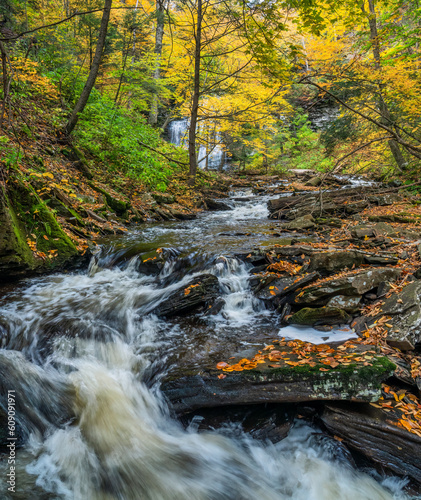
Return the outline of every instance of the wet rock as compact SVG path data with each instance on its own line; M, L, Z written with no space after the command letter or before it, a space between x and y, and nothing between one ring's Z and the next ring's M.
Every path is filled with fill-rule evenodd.
M7 398L9 390L14 390L16 395L16 421L19 426L19 436L21 440L26 439L31 432L45 433L51 425L58 426L69 420L73 415L74 387L67 379L52 368L44 369L27 361L19 351L3 350L0 354L0 407L7 408Z
M149 275L158 275L162 270L165 264L164 260L160 257L150 257L138 263L137 267L137 271L142 274Z
M320 276L317 272L313 272L301 277L290 276L279 278L273 275L265 276L261 279L259 284L256 288L255 292L257 297L262 300L269 301L273 301L279 306L279 299L293 293L303 287L306 286L320 277Z
M204 202L208 209L212 211L218 211L233 210L233 206L230 202L218 200L210 198L206 198L205 197Z
M199 308L206 309L214 303L219 293L219 282L216 276L208 274L202 274L189 281L186 285L174 291L155 308L151 311L158 316L170 317L178 315L183 315L198 310Z
M421 438L414 434L392 424L389 415L369 405L362 405L352 407L339 405L327 405L321 417L324 424L331 433L342 438L347 446L358 451L380 465L402 476L407 476L421 484L421 456L419 452L421 448Z
M161 387L164 394L171 403L175 412L180 415L202 408L250 404L275 403L294 403L319 400L324 401L336 401L341 400L367 402L378 400L381 394L381 382L385 380L393 373L394 365L384 358L379 358L370 366L352 366L334 370L320 371L319 366L312 368L303 366L293 367L285 365L278 368L276 363L259 364L255 369L229 373L224 377L222 372L205 363L199 368L186 367L181 358L178 366L164 379Z
M192 421L192 417L197 420L199 417L198 431L223 428L230 424L240 426L243 431L251 435L254 439L271 441L272 443L276 443L287 437L292 426L295 413L295 409L290 405L266 405L265 407L245 406L224 407L204 409L195 412L186 419L188 424Z
M298 217L284 226L288 230L294 230L298 231L312 228L316 226L316 224L312 215L308 214L301 217Z
M323 307L319 308L304 308L292 315L288 321L289 324L308 325L336 325L345 324L349 322L351 318L344 310L334 307Z
M191 220L196 218L197 217L195 213L190 211L187 209L183 209L183 210L171 207L165 206L166 210L170 212L170 213L173 217L174 218L178 220Z
M306 288L303 293L296 296L294 302L297 304L303 304L326 305L331 298L338 295L349 296L360 296L376 287L383 281L394 281L401 274L401 269L393 268L376 268L349 275L341 278L333 279L324 283Z
M354 266L357 267L364 263L364 257L361 253L353 251L334 251L328 252L316 252L311 257L309 271L314 271L316 270L322 274L329 274L337 272L347 268L350 269Z
M205 313L205 315L209 316L210 315L215 315L219 314L225 305L225 300L222 298L217 298L213 304L209 307Z
M391 316L391 320L387 323L393 326L388 328L387 341L391 346L404 350L410 350L414 348L416 344L421 343L421 281L416 281L404 287L400 293L393 295L385 301L382 307L382 315Z

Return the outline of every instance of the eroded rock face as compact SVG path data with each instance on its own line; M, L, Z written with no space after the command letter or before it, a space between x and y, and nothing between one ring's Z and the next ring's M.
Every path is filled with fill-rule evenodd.
M321 418L327 429L335 435L344 439L345 444L352 448L357 450L375 462L400 475L405 475L421 483L421 438L416 435L392 424L382 412L368 405L363 405L353 408L337 405L329 405L325 409Z
M414 348L415 344L421 343L421 281L417 280L403 288L402 292L393 295L385 301L382 307L382 315L392 316L390 322L393 326L388 328L387 342L392 346L404 350L409 350Z
M322 305L326 305L331 298L339 295L346 296L360 296L378 286L381 282L388 281L394 281L400 274L401 270L396 268L375 268L353 274L340 278L331 280L324 283L306 288L302 294L298 294L295 300L295 304Z

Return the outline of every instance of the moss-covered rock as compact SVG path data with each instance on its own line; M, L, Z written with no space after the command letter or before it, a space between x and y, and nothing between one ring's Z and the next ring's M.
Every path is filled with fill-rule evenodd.
M119 199L114 196L112 196L109 192L97 185L91 182L89 184L91 188L103 195L107 204L110 208L112 210L119 216L124 218L127 214L127 211L130 207L130 203L124 201Z
M73 162L73 166L77 169L89 180L93 178L93 175L89 167L86 159L84 155L81 150L77 148L73 145L72 145L62 150L62 154L66 157Z
M39 197L30 184L26 183L19 178L15 178L8 183L7 192L3 189L0 201L0 276L4 279L11 279L35 272L42 272L53 269L64 264L78 255L78 251L69 237L65 234L53 213ZM32 251L36 248L36 252Z
M308 401L351 401L366 402L377 401L381 394L381 383L391 376L395 368L394 364L384 357L374 358L370 366L365 366L361 363L352 363L348 365L340 365L333 369L323 364L289 366L285 364L271 363L260 364L254 369L228 373L225 377L220 378L221 371L207 368L193 370L188 367L180 367L163 380L162 391L171 402L175 411L181 414L200 408L246 404L281 403L296 403Z
M294 314L290 317L288 322L291 324L306 325L334 325L348 323L352 317L348 313L341 309L336 307L321 307L319 308L304 308Z

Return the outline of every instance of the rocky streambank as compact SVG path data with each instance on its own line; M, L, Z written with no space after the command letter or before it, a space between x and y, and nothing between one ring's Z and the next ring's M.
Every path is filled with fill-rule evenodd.
M184 224L155 226L132 236L95 256L86 275L58 275L27 291L16 309L12 297L6 297L0 316L0 330L3 349L0 358L0 380L11 379L21 392L20 444L24 446L30 432L47 433L50 425L75 425L76 371L70 378L48 362L58 351L57 367L71 350L81 357L87 344L98 350L101 363L114 363L123 353L107 355L123 341L133 343L137 355L130 359L130 368L147 387L160 388L169 405L170 413L187 426L207 430L234 425L258 439L275 443L285 438L300 419L322 430L317 439L327 440L337 456L353 467L357 464L408 478L413 492L419 491L421 483L421 462L417 451L421 443L421 326L421 266L418 198L393 193L393 201L378 195L389 187L346 186L349 179L330 178L328 193L336 193L329 212L321 212L317 198L324 195L311 175L294 179L255 179L249 191L236 193L229 199L205 201L208 212ZM367 203L357 212L344 209L358 192ZM49 411L41 395L45 385L54 411ZM261 197L273 218L268 220L265 205L256 201ZM2 384L0 394L4 396L7 386ZM149 362L140 370L145 356ZM238 187L250 181L238 180ZM0 422L6 417L0 410Z
M248 409L249 405L270 404L289 406L288 415L307 413L352 452L359 452L380 468L409 478L416 484L421 484L421 460L417 451L421 443L421 358L420 354L421 340L421 257L418 198L407 198L397 193L380 195L362 187L339 188L321 214L315 200L319 193L294 190L294 196L284 196L291 191L289 186L268 204L271 216L279 220L274 229L284 236L290 233L293 244L281 244L269 247L251 248L249 253L236 255L251 267L249 285L255 296L277 316L280 326L277 336L265 336L257 331L247 337L253 347L244 350L231 340L209 348L180 349L172 369L161 387L178 415L199 415L204 408L220 408L229 413L228 407ZM315 343L290 338L290 327L318 332L319 340ZM354 332L356 337L336 343L331 333ZM358 209L348 203L355 196L359 196ZM285 434L292 421L287 419L281 428ZM205 306L212 310L212 303ZM301 207L295 211L290 207Z

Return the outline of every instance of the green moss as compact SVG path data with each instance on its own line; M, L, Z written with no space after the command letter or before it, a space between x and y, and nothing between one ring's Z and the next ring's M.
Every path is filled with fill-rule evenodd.
M47 254L51 250L58 250L58 257L54 259L46 259L43 265L46 267L54 267L79 253L71 240L64 232L46 203L42 201L34 190L30 185L17 180L9 189L9 209L14 215L14 222L15 234L21 247L25 249L25 254L31 253L32 259L25 255L25 259L33 261L32 251L29 248L26 242L27 235L35 234L36 238L37 250ZM32 235L29 239L33 240Z
M337 324L346 323L352 318L343 310L335 307L307 308L300 309L300 310L291 316L289 320L290 324L308 325L321 324Z
M314 375L337 376L343 379L347 379L351 378L357 379L363 382L372 382L379 380L392 374L396 367L387 357L379 357L374 360L372 366L364 366L360 364L353 363L349 365L340 365L334 368L318 362L314 367L307 364L292 366L288 365L277 368L260 368L241 373L253 377L260 377L262 374L276 377L278 379L280 375L284 379L290 380L298 378L314 378ZM320 372L320 368L328 369L328 372Z
M16 258L21 261L22 264L26 263L31 268L36 267L36 262L32 252L27 243L26 238L26 233L24 225L19 220L19 219L7 197L5 199L6 204L5 209L11 222L11 229L15 238L10 241ZM5 230L5 237L8 229L8 227L2 229Z
M91 182L89 184L91 188L100 193L104 196L107 204L110 208L112 210L119 216L123 217L127 216L127 211L130 207L130 203L127 203L112 196L107 191L102 188Z

